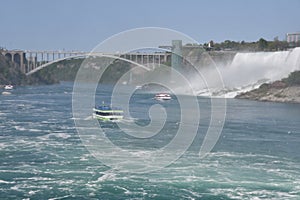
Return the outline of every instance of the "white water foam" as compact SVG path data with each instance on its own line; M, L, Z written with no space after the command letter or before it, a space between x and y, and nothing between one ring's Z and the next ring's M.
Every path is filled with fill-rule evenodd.
M54 136L54 137L66 139L72 137L70 134L66 133L51 133L53 134L49 134L49 136Z
M106 173L102 176L98 178L96 182L112 181L114 181L116 180L116 174L109 172L107 173Z
M10 181L12 182L1 180L0 178L0 184L15 184L15 181Z

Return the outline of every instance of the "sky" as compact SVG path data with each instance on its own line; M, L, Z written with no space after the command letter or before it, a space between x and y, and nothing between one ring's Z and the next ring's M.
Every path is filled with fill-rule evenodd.
M211 40L218 42L226 40L243 41L256 41L262 38L272 41L277 35L280 40L284 40L287 32L300 32L300 0L184 0L153 0L149 1L137 0L48 0L0 0L0 46L7 49L38 50L67 50L90 51L99 43L111 36L130 29L146 27L161 27L175 30L186 34L202 44Z

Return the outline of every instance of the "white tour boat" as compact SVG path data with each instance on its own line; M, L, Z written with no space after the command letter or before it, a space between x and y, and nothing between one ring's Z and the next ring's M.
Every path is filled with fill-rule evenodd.
M13 85L5 85L4 88L6 90L12 90L13 89Z
M171 100L171 95L167 93L159 93L157 94L156 94L154 98L157 100Z

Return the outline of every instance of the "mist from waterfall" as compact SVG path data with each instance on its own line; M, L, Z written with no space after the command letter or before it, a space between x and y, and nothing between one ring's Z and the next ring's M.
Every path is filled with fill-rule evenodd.
M292 72L300 69L300 48L295 48L289 51L266 52L244 53L237 53L230 64L216 64L209 66L200 68L201 78L198 76L194 76L191 80L194 89L199 96L214 96L233 97L242 92L245 92L257 88L263 83L272 82L287 77ZM222 80L218 80L220 76Z

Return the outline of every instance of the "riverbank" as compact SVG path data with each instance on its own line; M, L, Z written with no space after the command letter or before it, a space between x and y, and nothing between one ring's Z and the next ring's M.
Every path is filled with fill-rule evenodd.
M54 78L52 74L35 74L30 76L26 76L20 69L20 68L13 63L9 61L0 53L0 88L2 88L6 85L34 85L47 84L51 84L58 83L58 80Z
M264 84L262 85L257 89L244 93L238 95L234 98L243 99L247 99L261 101L283 102L294 103L300 103L300 71L298 71L291 73L287 78L268 84Z

